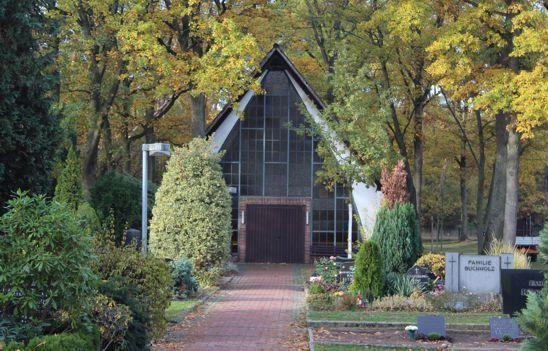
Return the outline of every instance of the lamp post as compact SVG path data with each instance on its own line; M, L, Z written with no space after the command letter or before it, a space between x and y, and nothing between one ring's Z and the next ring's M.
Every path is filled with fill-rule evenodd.
M142 147L142 230L141 245L142 253L146 256L148 243L147 240L148 214L148 156L158 156L163 155L170 156L170 145L162 143L155 143L151 144L143 144Z

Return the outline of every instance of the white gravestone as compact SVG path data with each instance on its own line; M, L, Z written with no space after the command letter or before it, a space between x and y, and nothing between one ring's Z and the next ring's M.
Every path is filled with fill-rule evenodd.
M475 293L500 293L501 289L500 282L500 277L501 261L500 256L468 255L461 255L459 259L459 290L466 290Z

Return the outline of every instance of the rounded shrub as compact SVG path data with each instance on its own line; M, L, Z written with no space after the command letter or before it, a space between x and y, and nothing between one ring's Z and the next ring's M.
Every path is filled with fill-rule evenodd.
M171 275L174 285L174 294L179 298L186 298L190 295L196 292L198 288L198 284L193 274L193 270L192 263L187 259L183 259L185 258L170 262Z
M115 234L115 241L118 246L122 243L124 231L129 228L141 228L141 182L133 177L114 172L109 172L96 182L91 190L91 204L102 222L107 222L111 216L113 222ZM153 196L156 186L149 182L149 208L152 208L152 202Z
M56 202L48 203L44 196L29 196L25 193L19 191L16 197L8 202L8 211L0 219L1 244L0 249L0 311L7 316L11 316L16 320L24 320L33 325L47 325L51 328L55 328L59 314L65 319L75 321L87 312L93 294L96 277L91 267L93 261L91 241L86 231L82 230L74 213L62 204Z
M371 239L378 243L383 259L384 273L394 272L405 273L416 261L422 255L422 245L416 213L413 206L408 203L401 204L395 203L391 209L385 205L378 211L373 232Z
M144 256L135 250L134 246L122 247L116 247L112 241L104 241L97 245L96 254L98 257L98 261L94 268L103 281L107 281L111 279L125 279L126 285L135 287L135 297L145 312L150 318L147 324L147 328L152 338L158 338L164 334L166 326L164 315L165 310L168 306L172 297L172 288L173 284L170 273L169 267L165 261L151 255ZM121 303L113 297L105 293L109 297L113 298L116 302Z
M215 284L216 280L229 256L231 232L231 198L222 175L220 164L221 155L213 152L210 144L206 139L196 138L183 148L176 148L167 164L167 168L157 192L150 225L150 250L158 256L175 260L186 257L192 262L198 282L204 286Z
M351 286L351 290L357 293L361 293L368 298L376 298L381 296L383 287L383 272L382 259L379 247L374 241L366 240L361 244L355 260L355 272L353 282Z
M429 253L422 256L416 261L415 265L429 269L433 273L437 276L443 279L445 278L445 255L433 253Z

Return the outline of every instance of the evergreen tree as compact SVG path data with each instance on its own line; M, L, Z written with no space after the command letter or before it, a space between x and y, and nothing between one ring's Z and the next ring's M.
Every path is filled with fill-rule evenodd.
M231 230L231 198L222 174L220 163L220 155L213 152L209 143L204 139L196 138L183 148L177 148L169 161L160 186L157 191L150 226L150 250L158 256L173 259L188 258L194 266L196 277L201 285L207 285L214 283L222 267L229 257Z
M362 243L356 257L355 276L351 288L354 292L363 293L365 298L377 298L381 296L383 285L383 271L382 259L379 247L374 241L367 240Z
M72 145L69 149L63 170L59 176L55 191L54 199L59 202L65 203L76 212L83 197L80 170L80 164L79 159Z
M47 61L39 55L38 45L32 34L40 29L42 18L37 0L0 1L0 150L0 209L18 187L36 193L46 193L51 189L50 172L53 166L53 156L58 138L58 122L56 116L50 112L50 99L47 95L49 88L49 77L43 74Z
M405 273L416 261L422 255L422 246L416 213L414 208L409 202L401 205L396 203L392 209L385 205L381 208L377 214L376 220L371 239L379 244L383 260L385 274L393 272Z

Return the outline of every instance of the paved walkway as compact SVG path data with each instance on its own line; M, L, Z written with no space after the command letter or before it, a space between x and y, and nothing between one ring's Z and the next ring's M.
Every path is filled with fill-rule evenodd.
M211 303L207 308L204 315L189 325L172 328L164 341L156 346L158 350L187 350L191 351L218 350L242 351L277 350L294 350L299 348L291 342L292 324L303 306L304 293L299 278L301 266L291 265L271 265L247 264L239 266L241 274L233 279L227 288L221 292L215 302Z

